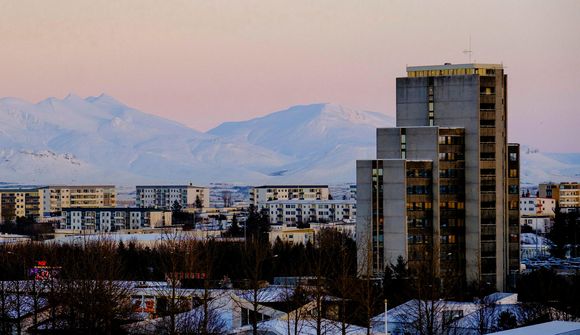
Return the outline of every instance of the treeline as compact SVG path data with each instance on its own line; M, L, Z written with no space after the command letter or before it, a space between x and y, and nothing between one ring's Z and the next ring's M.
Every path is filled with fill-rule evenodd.
M370 318L381 310L381 287L370 280L356 279L356 245L351 238L332 230L322 230L317 236L316 243L290 245L277 240L272 246L265 240L250 238L247 242L206 239L202 241L189 239L180 234L169 234L153 248L141 246L132 242L119 244L107 239L82 241L70 244L32 242L0 246L0 333L10 330L20 333L19 324L12 321L26 311L33 311L36 325L38 307L48 306L49 322L44 328L56 330L60 333L119 333L121 324L131 322L131 287L122 283L129 281L166 281L168 285L162 314L172 317L193 307L183 307L181 297L175 296L176 288L191 287L207 289L225 287L256 292L275 277L297 277L303 285L316 288L308 294L321 304L318 319L326 315L323 306L327 296L340 297L342 306L332 317L342 319L343 324L352 323L370 326ZM41 281L34 281L35 267L45 269L49 275ZM197 280L176 280L185 273L194 275ZM171 329L176 330L177 320L169 322ZM198 298L199 304L207 303L208 299ZM33 304L27 308L21 308L24 303ZM19 302L10 301L15 295ZM257 318L252 323L257 327ZM288 299L299 299L295 296Z
M201 241L187 240L179 234L173 235L169 234L154 247L143 246L132 241L115 243L105 237L98 241L83 241L80 237L78 242L65 244L55 243L39 243L35 242L16 244L7 244L0 246L1 254L0 275L3 280L28 279L29 269L35 266L39 260L51 266L60 267L62 275L66 275L84 263L102 267L113 262L116 266L116 271L107 274L107 279L115 280L152 281L165 280L168 259L179 259L174 271L183 272L204 272L197 258L204 257L213 263L212 280L221 280L225 276L235 281L245 279L244 264L248 263L249 252L256 248L263 249L264 253L262 280L271 281L274 276L308 276L315 273L318 262L325 263L327 278L334 278L346 265L349 275L356 276L356 248L354 240L331 230L320 232L318 246L311 243L289 245L278 240L273 244L237 241L229 241L209 239ZM102 247L107 254L102 257L93 257L94 250ZM212 249L212 255L204 255L204 249ZM340 262L341 258L348 258L348 265ZM198 254L192 255L192 248Z
M561 212L561 209L558 205L555 209L555 214L554 223L547 236L554 244L551 249L551 255L559 258L563 258L568 255L572 257L580 257L580 223L579 214L577 211L573 211L566 213Z
M275 277L295 277L296 290L280 308L287 304L289 309L313 301L321 312L316 317L320 323L323 318L331 318L346 326L352 324L370 328L372 317L384 310L384 298L393 307L413 299L429 300L433 306L410 305L408 313L409 317L428 314L434 324L444 313L446 299L472 301L492 292L488 288L476 285L461 292L448 285L444 286L427 268L421 271L409 272L403 258L388 267L384 277L380 279L357 275L356 246L352 239L336 231L323 229L317 235L315 243L299 244L284 243L279 240L272 244L253 235L245 241L237 239L225 240L196 240L187 238L181 234L168 234L154 247L146 247L133 242L117 243L107 239L82 241L70 244L32 242L0 246L0 333L14 332L19 325L12 322L23 311L37 311L39 306L49 306L42 312L50 314L48 329L58 329L59 333L121 333L120 325L132 322L131 289L124 281L166 281L168 285L161 294L165 296L161 316L168 316L168 333L174 333L178 326L177 314L191 309L196 305L184 305L175 288L186 287L202 289L229 288L256 293ZM563 277L549 271L538 271L521 277L518 283L518 293L527 306L536 306L537 313L529 316L529 324L554 318L571 318L580 316L580 275ZM41 281L32 280L37 274L35 267L45 269L49 275ZM434 334L448 325L430 324L430 333ZM209 296L196 298L196 304L208 304ZM257 329L259 319L252 313L250 323ZM207 329L211 323L206 320L198 326ZM183 274L189 274L190 280L182 280ZM565 314L554 316L555 309ZM29 304L29 309L19 307L24 304ZM295 319L305 317L294 314Z

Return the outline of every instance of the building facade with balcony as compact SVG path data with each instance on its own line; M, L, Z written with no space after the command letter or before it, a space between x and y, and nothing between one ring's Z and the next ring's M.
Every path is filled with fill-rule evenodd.
M168 226L172 225L172 212L147 208L63 208L63 220L61 223L61 229L95 232L111 232L127 230L153 228Z
M250 203L257 207L259 203L278 200L327 200L330 198L330 194L328 185L266 185L252 188L250 192Z
M191 185L160 185L138 186L136 188L136 206L140 208L153 208L170 210L176 201L183 209L190 208L197 208L196 203L201 201L201 206L204 208L210 207L210 196L209 188Z
M116 187L113 185L59 185L55 186L47 186L45 189L46 194L45 199L45 211L44 215L61 212L65 208L69 208L73 207L78 208L109 208L116 207Z
M394 263L401 255L414 270L427 269L447 287L457 284L464 287L469 283L478 282L489 283L499 290L506 290L519 269L519 145L507 143L507 77L502 66L497 64L447 64L440 66L416 66L407 68L407 77L396 79L396 127L377 130L377 160L357 161L357 242L359 271L372 275L381 275L386 264Z
M265 210L268 214L270 223L274 225L289 224L297 224L315 222L335 222L356 219L356 200L273 200L259 203L257 207L260 211Z
M0 223L9 222L18 218L27 217L37 220L45 210L44 207L46 202L44 200L46 192L46 188L26 188L22 188L4 189L0 189Z

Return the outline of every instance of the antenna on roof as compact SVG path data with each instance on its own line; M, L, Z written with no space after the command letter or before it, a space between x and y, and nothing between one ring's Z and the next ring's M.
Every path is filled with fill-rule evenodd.
M463 51L464 54L468 54L469 63L471 63L472 62L471 57L472 59L472 54L473 52L471 48L471 33L469 36L469 40L468 49Z

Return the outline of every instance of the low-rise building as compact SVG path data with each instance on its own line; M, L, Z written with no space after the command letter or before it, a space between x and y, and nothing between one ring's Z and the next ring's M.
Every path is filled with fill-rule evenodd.
M282 242L292 244L301 244L305 245L309 242L315 244L315 229L311 228L307 228L299 229L301 228L283 226L273 227L273 228L269 233L269 241L273 244L279 238Z
M58 185L56 186L48 186L45 188L44 207L44 215L61 212L65 208L111 208L116 207L116 189L114 185Z
M329 189L328 185L265 185L252 188L250 192L250 201L254 206L258 206L261 203L269 201L282 200L328 200L330 197Z
M553 217L555 216L556 200L551 198L529 197L520 197L519 204L520 210L520 214L522 217L531 216L548 216Z
M61 229L98 232L108 232L124 230L160 227L172 225L172 212L147 208L63 208L63 220L61 224Z
M550 198L555 200L559 206L562 211L567 212L571 210L576 209L580 207L580 184L577 182L563 182L558 184L553 183L549 183L539 184L538 193L539 197L546 198Z
M195 208L200 207L199 205L204 208L210 206L209 188L190 185L159 185L137 186L136 189L136 206L140 208L153 208L170 210L175 201L183 208Z
M267 211L269 218L271 224L285 224L317 222L331 222L347 220L351 220L356 218L356 200L275 200L273 201L261 202L258 206L258 210L263 210Z
M567 182L565 183L559 183L559 205L561 209L568 210L574 208L580 208L580 185L576 182Z
M12 221L17 218L28 217L35 219L39 218L42 214L44 210L44 206L45 202L43 200L46 189L44 188L32 187L21 187L23 188L0 189L0 223Z
M550 198L559 201L559 184L553 183L540 183L538 189L538 196L542 198Z

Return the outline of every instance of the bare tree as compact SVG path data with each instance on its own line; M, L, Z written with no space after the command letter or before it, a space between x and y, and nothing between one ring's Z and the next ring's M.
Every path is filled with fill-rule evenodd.
M115 333L118 326L115 322L126 319L130 315L131 309L130 298L132 289L126 283L118 280L121 274L120 268L121 264L117 256L115 242L102 239L95 241L85 241L81 244L71 248L64 264L61 276L57 283L56 296L52 303L59 304L61 313L57 317L63 321L60 325L62 331L82 332L88 334L110 334Z
M159 323L157 327L162 333L171 334L179 334L179 326L176 318L178 314L191 310L192 306L192 301L191 292L181 289L182 280L186 277L186 272L195 262L192 244L188 244L183 234L178 232L164 234L162 242L158 246L159 254L164 255L161 265L168 285L156 288L157 302L157 313L164 318Z
M247 320L252 329L252 335L259 335L259 323L265 319L270 317L266 314L271 312L264 306L261 303L269 292L266 288L268 282L264 280L265 276L265 269L278 255L271 255L271 249L269 243L259 236L253 236L247 240L244 248L242 257L244 273L246 279L242 289L237 295L242 299L234 299L236 305L241 311L243 321L247 315Z

